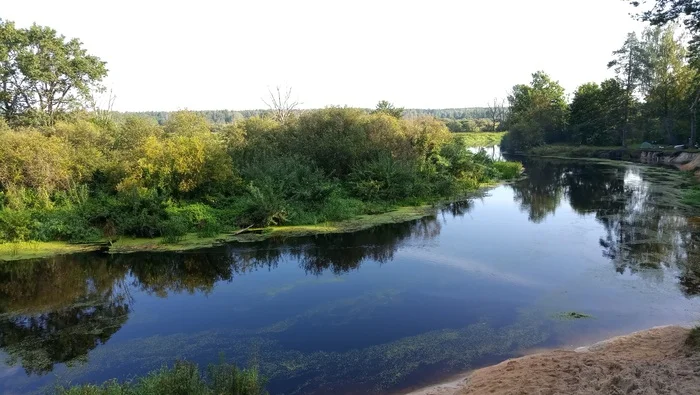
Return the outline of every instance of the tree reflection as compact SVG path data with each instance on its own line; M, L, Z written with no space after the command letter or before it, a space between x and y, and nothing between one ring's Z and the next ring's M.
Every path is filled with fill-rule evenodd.
M553 214L561 202L563 190L562 185L562 175L564 172L563 165L550 161L531 161L526 164L528 177L512 185L514 193L514 200L520 204L521 210L527 212L529 220L536 223L542 222L549 214Z
M88 351L105 342L127 321L130 305L129 294L122 279L127 272L126 268L112 264L104 257L94 254L85 254L69 258L61 257L40 261L8 262L0 266L0 347L8 356L8 364L20 364L28 374L43 374L51 371L56 363L70 363L85 357Z
M583 215L592 214L603 226L604 232L599 241L603 256L610 259L618 273L630 272L660 278L665 274L663 268L674 267L681 271L679 283L685 295L700 294L700 283L698 279L700 256L698 248L697 226L691 226L687 219L687 213L674 207L671 196L682 180L674 174L657 168L643 168L622 165L618 166L593 163L552 160L529 160L525 164L529 178L513 185L514 199L528 215L531 221L539 223L555 211L565 196L573 210Z
M53 370L56 364L69 364L86 361L89 352L107 341L126 323L133 304L130 292L137 290L160 297L182 293L210 293L220 281L230 281L236 276L262 268L273 269L282 261L296 261L307 273L318 275L328 271L338 275L358 268L365 260L388 263L402 244L411 239L434 239L440 232L440 222L431 217L411 222L382 226L362 232L284 240L273 240L252 245L231 245L185 253L139 253L113 256L97 253L65 256L42 260L0 263L0 348L6 355L8 365L21 365L28 374L45 374ZM463 214L469 210L469 203L460 203L449 209Z

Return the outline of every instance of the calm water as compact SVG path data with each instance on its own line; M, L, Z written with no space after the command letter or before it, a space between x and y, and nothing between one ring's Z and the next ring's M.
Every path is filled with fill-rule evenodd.
M0 377L0 393L8 394L50 390L55 384L98 382L111 378L130 378L182 358L205 364L223 358L244 365L257 364L269 378L270 393L383 393L428 384L471 368L493 363L537 347L579 345L617 334L661 324L688 323L700 318L700 234L690 210L678 204L677 186L685 181L679 173L659 168L632 165L542 161L525 163L529 179L495 188L484 197L457 204L420 221L377 228L361 233L222 247L182 254L79 255L42 260L0 264ZM567 321L561 314L573 311L589 314L591 318Z

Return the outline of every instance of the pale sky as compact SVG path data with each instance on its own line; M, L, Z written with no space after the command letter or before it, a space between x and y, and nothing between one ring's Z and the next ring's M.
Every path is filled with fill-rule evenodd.
M89 52L105 60L110 71L105 85L116 94L115 110L128 111L193 109L239 109L264 108L261 98L267 94L268 87L289 86L306 109L336 105L372 107L383 98L406 108L435 108L483 106L494 97L504 97L514 84L529 82L532 71L545 70L571 93L580 83L602 80L612 75L606 66L612 51L620 47L629 31L640 31L644 27L628 15L635 10L624 0L441 0L421 1L358 0L284 1L258 0L239 1L69 0L0 0L0 17L25 28L34 22L52 27L65 36L80 38Z

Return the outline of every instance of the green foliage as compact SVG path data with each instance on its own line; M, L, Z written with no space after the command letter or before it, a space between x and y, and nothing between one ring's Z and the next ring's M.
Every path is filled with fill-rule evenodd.
M474 133L461 133L457 135L462 138L463 138L467 147L489 147L497 145L500 145L502 139L507 132L476 132Z
M468 152L462 139L453 139L443 122L433 118L401 119L382 111L372 114L356 109L330 108L306 113L283 124L269 119L252 117L227 126L211 126L202 116L188 112L172 113L162 126L147 120L133 117L114 123L75 113L71 119L40 128L1 126L0 140L0 242L25 240L91 242L103 239L114 241L121 236L144 237L163 237L164 243L179 243L189 232L208 238L245 226L302 225L349 219L362 214L386 211L398 204L417 204L436 199L452 198L502 175L490 161Z
M200 372L197 366L191 362L179 361L170 368L165 366L144 377L122 383L115 380L108 381L101 385L84 385L67 388L58 388L56 392L62 395L182 395L218 395L222 394L239 395L262 395L268 393L264 390L265 379L261 377L256 368L241 370L234 365L223 363L209 365L205 372Z
M523 171L523 165L519 162L510 162L498 161L493 163L493 165L498 172L501 179L507 180L511 180L520 177Z
M412 197L424 195L425 191L421 190L423 186L419 179L419 175L414 163L394 159L389 156L383 156L377 159L365 162L355 167L349 177L349 183L353 195L361 199L371 201L375 200L396 201Z
M107 74L106 64L98 58L87 53L78 39L68 40L51 28L34 25L26 29L17 29L13 22L0 20L0 98L0 114L11 124L35 124L52 125L57 117L77 108L84 106L91 98L92 91L97 88L99 83Z
M404 112L404 108L397 108L391 103L385 100L382 100L377 103L375 110L371 113L375 114L380 113L386 114L393 117L398 119L402 118Z
M522 84L514 86L512 93L508 98L510 105L510 113L507 122L510 132L505 142L507 150L525 150L543 144L564 141L566 140L565 129L568 113L568 107L564 95L564 89L555 81L550 78L546 73L540 71L533 74L531 83L527 85Z
M677 25L671 24L665 27L646 28L640 38L634 33L630 33L620 49L613 52L613 59L608 65L616 74L615 78L606 80L599 85L595 83L582 84L575 92L567 113L566 105L561 101L563 90L541 73L536 73L530 85L517 85L510 96L511 112L508 122L510 132L502 141L502 149L512 151L530 151L543 144L563 143L600 146L625 145L629 143L647 141L656 143L663 141L668 144L689 143L693 145L696 139L696 112L700 97L697 59L689 61L682 37L677 34Z

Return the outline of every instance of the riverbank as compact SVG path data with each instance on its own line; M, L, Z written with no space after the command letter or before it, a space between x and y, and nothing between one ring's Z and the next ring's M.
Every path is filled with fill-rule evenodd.
M410 395L428 395L523 394L603 394L696 393L700 387L700 350L697 344L688 344L690 329L677 326L665 326L637 332L573 350L555 350L507 360L496 365L476 370L465 377L410 393Z
M536 147L527 152L526 155L530 156L575 159L586 159L590 158L599 159L606 159L639 162L653 164L660 164L680 166L685 166L682 170L695 170L700 169L700 151L695 149L693 150L676 150L672 148L664 149L648 149L613 146L608 147L586 146L578 146L558 144L553 144Z
M65 242L25 242L0 244L0 261L12 261L39 258L45 258L53 256L100 250L104 250L109 253L128 253L144 251L158 252L177 251L182 251L205 248L231 242L239 242L243 243L256 242L274 238L298 237L314 235L355 232L381 225L404 222L419 219L435 213L437 205L423 205L401 207L388 212L370 215L363 215L348 220L310 225L288 226L275 226L263 228L253 228L235 232L221 234L211 237L200 237L194 233L190 233L184 236L176 243L166 243L162 237L154 238L138 238L122 237L112 243L106 241L92 244L72 244ZM493 185L487 185L483 189Z

